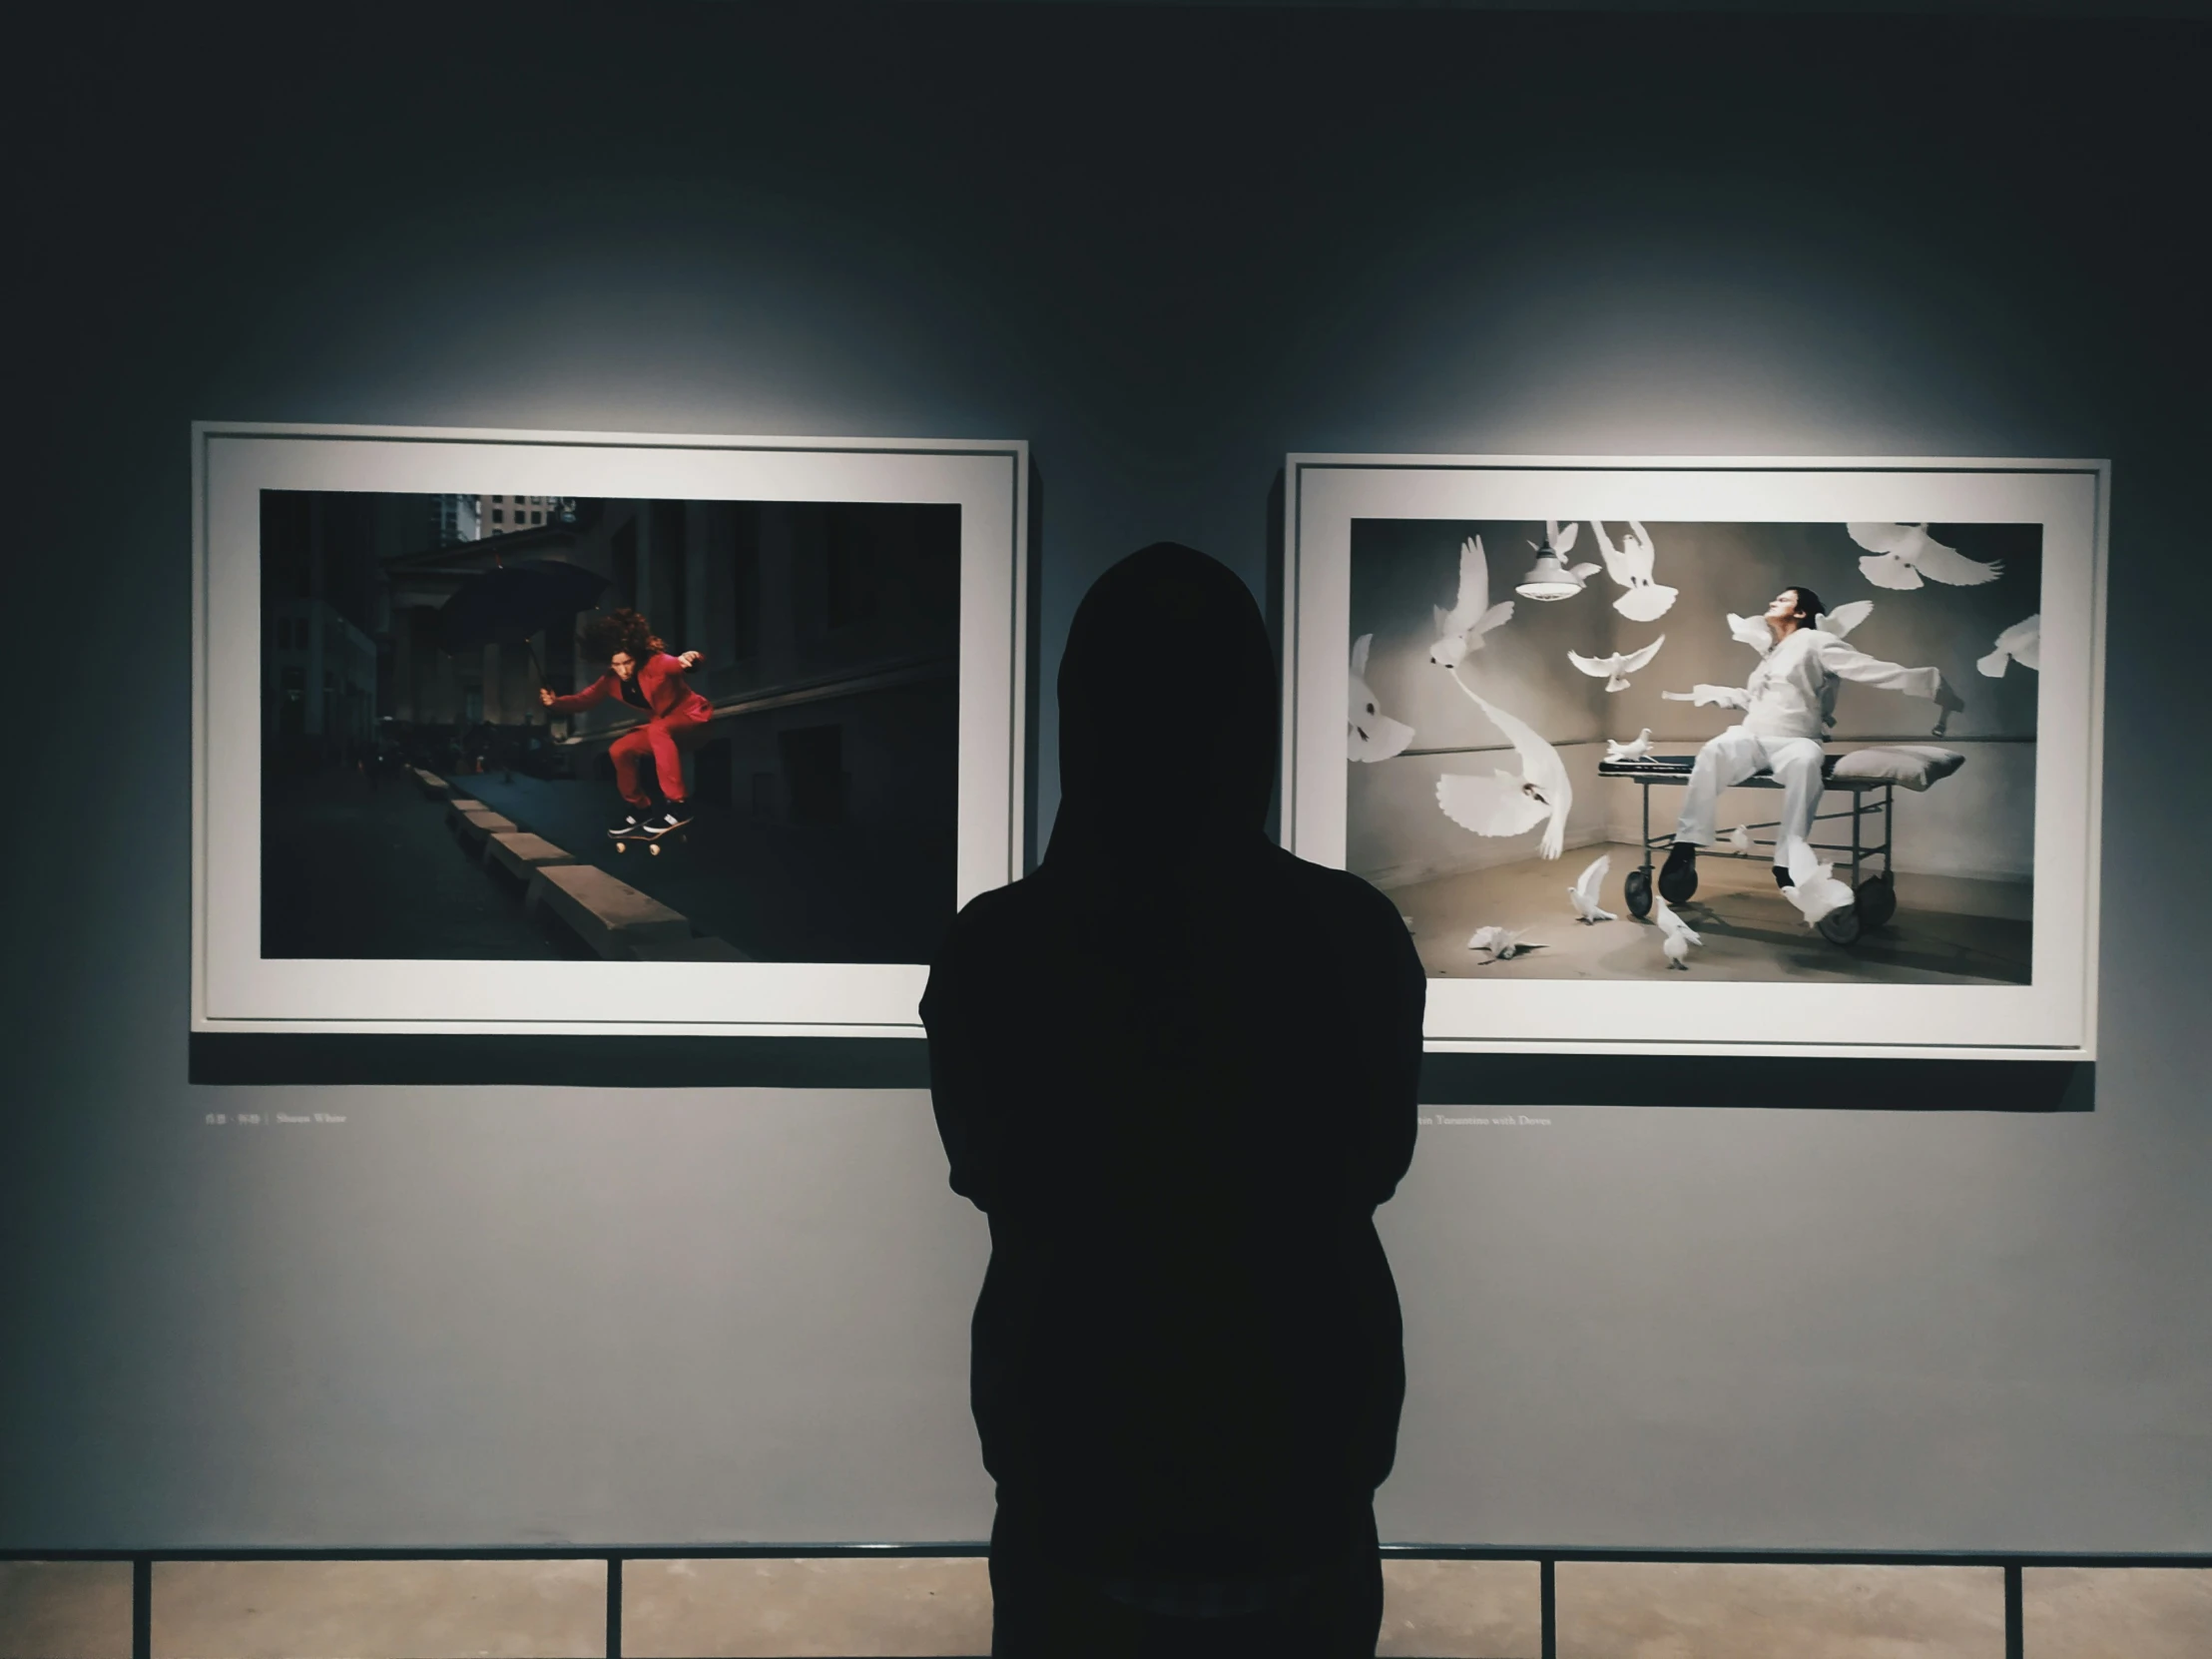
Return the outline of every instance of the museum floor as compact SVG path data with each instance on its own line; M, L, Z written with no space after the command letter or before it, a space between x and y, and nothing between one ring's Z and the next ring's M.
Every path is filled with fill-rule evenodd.
M1689 975L1740 981L1829 981L1905 984L2024 984L2030 979L2030 884L1901 873L1896 916L1846 949L1816 935L1775 888L1766 854L1749 855L1701 854L1697 895L1676 909L1706 941L1689 954ZM1623 878L1641 859L1635 846L1615 843L1571 848L1557 861L1530 859L1418 882L1387 891L1411 926L1424 967L1431 977L1641 979L1671 976L1656 924L1634 918L1621 897ZM1620 915L1617 922L1585 925L1575 918L1566 893L1580 871L1602 852L1612 856L1601 903ZM1475 929L1492 924L1526 931L1526 941L1543 947L1501 962L1486 962L1466 943Z
M283 1659L338 1653L361 1659L600 1659L612 1650L641 1659L953 1656L987 1652L991 1619L986 1564L980 1557L627 1559L611 1584L608 1560L156 1560L151 1567L143 1651L155 1659ZM1994 1564L1756 1563L1558 1560L1551 1640L1546 1641L1537 1561L1397 1558L1384 1562L1385 1610L1379 1655L1444 1659L2002 1659L2008 1650L2043 1659L2202 1659L2201 1633L2212 1614L2212 1569L2179 1567L2018 1567L2017 1612L2007 1619L2006 1567ZM133 1652L130 1561L0 1561L0 1655L72 1659L125 1659Z

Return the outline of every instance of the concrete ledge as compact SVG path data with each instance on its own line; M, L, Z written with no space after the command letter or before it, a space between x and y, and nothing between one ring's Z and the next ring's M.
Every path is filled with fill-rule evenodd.
M718 936L705 936L674 941L662 940L640 940L636 952L639 960L704 961L743 962L757 960Z
M1481 1659L1540 1659L1542 1644L1539 1565L1534 1561L1388 1559L1383 1562L1384 1604L1378 1656L1477 1656Z
M428 798L441 800L447 798L450 793L450 787L441 777L422 769L410 769L422 793Z
M889 1558L633 1560L623 1566L623 1652L632 1659L865 1659L869 1656L948 1656L985 1654L991 1647L991 1605L986 1562L979 1558Z
M568 924L598 955L611 960L638 960L640 946L678 945L692 936L686 917L592 864L541 865L532 872L525 908L532 913L543 903Z
M457 798L449 804L447 815L448 824L470 841L480 843L489 833L514 832L518 828L513 821L472 799Z
M495 830L486 835L484 856L487 863L495 861L526 882L534 870L540 866L576 863L574 855L536 834L518 830Z
M597 1659L605 1650L606 1564L597 1560L541 1561L434 1560L430 1561L258 1561L158 1562L154 1567L151 1647L156 1659Z
M2028 1568L2022 1572L2022 1650L2032 1659L2199 1659L2212 1650L2212 1568Z
M0 1659L129 1659L132 1652L132 1567L128 1561L0 1561Z
M2001 1567L1794 1564L1560 1562L1555 1570L1558 1659L2003 1659L2005 1642Z

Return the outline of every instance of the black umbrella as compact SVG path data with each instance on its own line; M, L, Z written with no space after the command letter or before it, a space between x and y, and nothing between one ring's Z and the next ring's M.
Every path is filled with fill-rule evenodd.
M514 563L467 576L440 608L441 644L449 653L490 644L526 642L533 634L558 628L574 613L594 607L610 579L569 563L549 560Z

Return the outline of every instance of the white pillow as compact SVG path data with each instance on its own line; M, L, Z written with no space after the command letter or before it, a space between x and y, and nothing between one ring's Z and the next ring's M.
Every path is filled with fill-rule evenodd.
M1960 753L1936 746L1914 744L1869 748L1848 753L1838 758L1829 775L1834 779L1866 779L1885 780L1916 791L1925 791L1960 768L1966 758Z

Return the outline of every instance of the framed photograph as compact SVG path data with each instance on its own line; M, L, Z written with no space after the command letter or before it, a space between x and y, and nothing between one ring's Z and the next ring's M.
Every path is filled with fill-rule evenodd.
M202 422L193 428L195 590L193 1030L197 1033L468 1033L916 1038L925 964L959 903L1018 874L1022 854L1027 454L1022 442L753 438Z
M1292 454L1286 470L1284 823L1292 851L1358 872L1395 900L1428 971L1428 1046L1438 1052L2094 1059L2106 462L2069 460L1548 457Z

